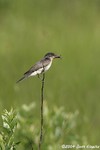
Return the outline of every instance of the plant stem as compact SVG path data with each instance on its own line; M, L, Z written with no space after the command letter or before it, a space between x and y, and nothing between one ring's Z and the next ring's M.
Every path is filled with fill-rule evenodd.
M45 77L45 73L43 73L43 77L41 81L42 81L41 94L41 110L40 114L41 118L41 124L40 133L39 146L39 150L41 150L42 141L43 137L43 122L44 124L43 120L44 122L43 117L43 107L44 93L44 85Z

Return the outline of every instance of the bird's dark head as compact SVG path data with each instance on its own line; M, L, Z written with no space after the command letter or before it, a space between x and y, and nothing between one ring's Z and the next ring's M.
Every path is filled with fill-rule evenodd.
M43 57L47 58L51 58L52 59L56 58L60 58L62 57L51 52L50 52L48 53Z

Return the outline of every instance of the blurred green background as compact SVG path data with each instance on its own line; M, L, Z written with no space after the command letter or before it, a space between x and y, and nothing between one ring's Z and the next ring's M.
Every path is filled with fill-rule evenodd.
M77 130L78 134L82 135L87 137L89 144L99 144L100 140L100 132L99 134L100 126L100 1L98 0L30 0L0 0L0 114L3 109L8 109L12 107L16 108L25 103L28 104L34 101L38 104L38 108L35 113L39 118L40 104L40 90L41 82L37 77L28 79L21 83L16 85L16 82L22 75L28 69L37 61L44 56L45 53L50 52L54 52L62 55L62 60L56 60L54 61L51 69L46 73L45 90L45 99L48 103L50 110L53 105L61 106L65 106L66 110L73 112L78 109L80 113L79 120L79 126Z

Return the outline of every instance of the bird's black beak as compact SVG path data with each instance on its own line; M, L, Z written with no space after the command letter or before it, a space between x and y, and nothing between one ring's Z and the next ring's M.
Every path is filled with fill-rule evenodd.
M55 55L55 58L61 58L61 56L59 55Z

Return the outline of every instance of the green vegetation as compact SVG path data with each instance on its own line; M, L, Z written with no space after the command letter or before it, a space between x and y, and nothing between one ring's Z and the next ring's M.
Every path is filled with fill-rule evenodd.
M18 109L17 114L11 109L10 113L6 110L5 109L3 116L2 114L3 128L3 132L1 129L0 140L0 150L13 150L18 149L23 150L27 149L31 150L34 149L38 149L39 137L40 128L37 127L39 123L39 119L35 116L34 117L33 112L37 107L34 102L28 106L24 104L20 109ZM44 128L42 149L45 150L60 150L63 144L67 142L66 141L70 144L76 145L80 143L81 144L87 144L87 140L86 137L81 137L77 134L76 129L78 125L78 121L77 121L79 116L79 112L77 111L73 113L69 113L65 112L64 107L61 107L59 108L55 106L53 106L52 110L49 109L46 103L44 103L44 122L45 120ZM16 127L17 124L17 129Z
M12 108L9 113L6 109L4 112L2 116L2 124L0 132L0 150L15 150L16 144L17 146L20 142L15 143L14 140L14 135L17 125L17 118L16 114L13 110Z
M98 0L30 0L0 0L0 71L0 113L5 109L9 110L12 106L15 109L24 104L30 104L31 102L35 102L37 107L33 112L34 117L34 122L40 121L40 85L41 83L37 77L26 80L20 84L16 84L16 82L27 69L28 69L46 53L50 51L62 55L62 60L56 60L54 61L51 69L46 73L45 92L45 98L49 106L50 112L56 104L58 108L64 105L66 112L74 112L79 111L78 122L78 127L76 127L75 134L80 136L80 141L83 136L87 137L88 143L92 145L100 143L100 135L99 131L100 125L100 56L100 10L100 1ZM67 139L65 137L65 144L67 143ZM37 126L39 129L39 122Z

